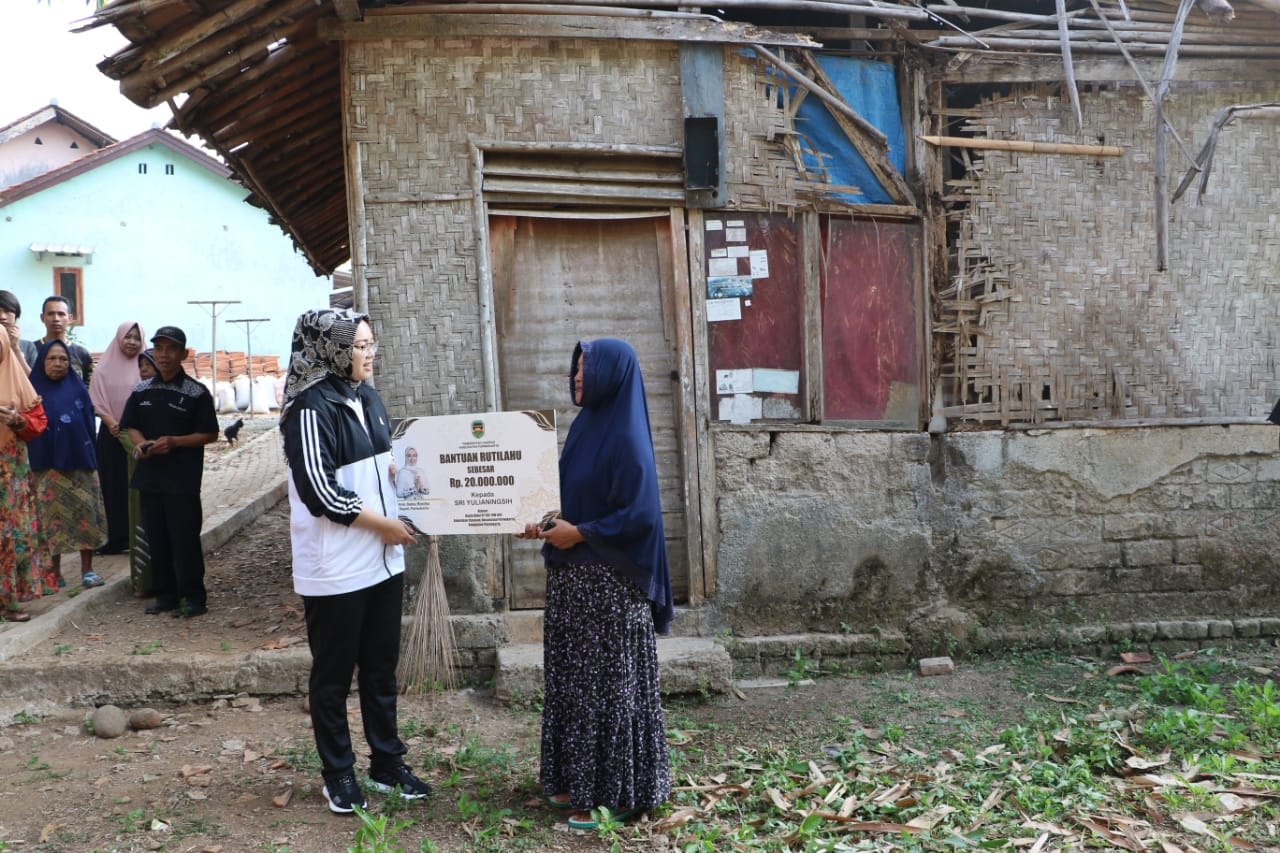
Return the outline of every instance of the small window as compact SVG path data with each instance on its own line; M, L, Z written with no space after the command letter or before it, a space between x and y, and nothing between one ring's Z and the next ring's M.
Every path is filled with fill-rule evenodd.
M43 145L43 144L42 140L38 137L36 137L34 141L35 146L36 145Z
M78 144L77 142L73 140L70 145L70 148L74 150L79 148Z
M165 164L165 175L175 175L175 166L172 164Z
M83 301L83 269L76 267L55 267L53 271L54 279L54 295L60 296L67 300L72 319L71 325L76 326L83 325L85 321Z
M147 174L147 163L138 163L138 174L144 175Z

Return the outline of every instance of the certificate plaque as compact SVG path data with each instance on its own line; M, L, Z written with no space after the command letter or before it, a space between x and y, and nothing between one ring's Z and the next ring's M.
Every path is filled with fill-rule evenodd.
M507 534L522 531L526 523L537 523L559 511L558 452L554 410L539 410L409 418L398 422L392 441L394 468L385 473L387 484L397 492L401 516L410 521L420 532L433 535L478 534Z

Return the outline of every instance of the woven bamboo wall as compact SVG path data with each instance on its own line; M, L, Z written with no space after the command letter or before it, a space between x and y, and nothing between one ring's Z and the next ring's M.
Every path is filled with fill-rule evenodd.
M1137 87L1082 93L1085 131L1077 131L1070 108L1057 94L1027 89L976 107L965 129L978 136L1121 145L1127 152L1117 159L986 152L974 157L967 177L952 184L953 279L935 295L943 380L955 412L962 420L1004 424L1144 418L1175 419L1264 416L1280 393L1280 155L1276 146L1280 125L1276 118L1238 121L1220 137L1209 190L1200 206L1191 192L1170 209L1170 270L1157 271L1154 202L1154 108ZM1198 151L1219 109L1229 105L1280 100L1280 84L1248 88L1201 85L1175 89L1165 109L1192 152ZM1171 139L1168 146L1172 186L1181 180L1187 161Z
M680 146L684 140L677 45L668 43L494 39L346 41L347 134L359 146L363 196L365 202L366 266L370 308L382 347L376 380L394 413L450 413L484 408L471 145L508 142ZM796 146L803 144L790 127L794 102L775 93L776 77L738 51L725 50L727 178L731 207L766 210L794 208L825 185L806 181L797 170Z
M408 412L438 414L484 409L477 265L470 142L511 142L676 145L681 140L682 124L676 48L670 45L500 39L346 42L348 134L360 146L367 233L366 274L371 312L384 346L377 382L394 414Z

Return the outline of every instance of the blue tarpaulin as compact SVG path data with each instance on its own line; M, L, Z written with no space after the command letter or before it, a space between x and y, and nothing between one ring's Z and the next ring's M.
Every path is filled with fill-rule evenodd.
M818 61L846 103L888 138L889 160L900 173L905 173L905 142L894 67L886 62L834 56L819 56ZM892 199L867 167L831 114L829 107L816 97L808 94L798 110L796 128L812 148L822 153L821 164L811 151L804 150L805 166L825 175L832 184L857 186L860 193L838 194L836 198L849 203L892 203Z

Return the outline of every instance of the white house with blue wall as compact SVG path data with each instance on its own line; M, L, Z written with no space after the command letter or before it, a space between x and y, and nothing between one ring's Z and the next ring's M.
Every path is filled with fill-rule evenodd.
M0 191L0 288L15 292L22 304L22 338L36 339L45 333L38 317L44 298L55 293L69 298L76 315L72 338L98 353L110 343L120 321L139 320L149 334L163 324L180 325L188 334L188 346L201 353L213 349L213 312L217 311L216 347L287 358L294 320L305 309L327 306L331 281L317 275L263 210L245 203L246 191L218 160L165 131L153 129L96 151ZM269 319L268 323L232 324L230 319Z

